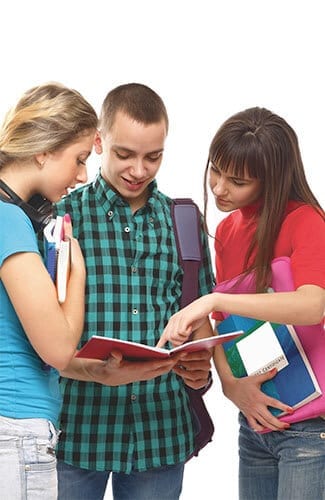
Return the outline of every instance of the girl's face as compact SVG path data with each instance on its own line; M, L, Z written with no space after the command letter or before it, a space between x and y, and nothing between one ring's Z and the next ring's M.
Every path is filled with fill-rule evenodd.
M51 202L58 202L64 195L68 194L68 190L75 188L78 183L85 183L87 180L87 173L86 162L92 150L95 133L95 130L79 137L77 141L60 150L53 153L46 153L44 157L44 164L42 168L42 184L39 190L41 194Z
M216 205L218 209L224 212L228 212L250 205L258 200L261 194L262 189L260 180L255 178L251 178L247 176L238 178L238 177L232 175L231 171L223 172L215 165L210 161L209 174L209 185L214 196Z

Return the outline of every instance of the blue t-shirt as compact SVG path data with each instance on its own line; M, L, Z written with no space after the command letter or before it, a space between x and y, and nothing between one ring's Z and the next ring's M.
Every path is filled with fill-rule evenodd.
M30 343L26 335L0 278L0 415L12 418L45 418L56 424L61 406L61 398L58 380L59 376L57 370L51 368L45 369L44 364ZM30 220L20 207L0 200L0 268L7 257L19 252L30 252L39 253L36 236ZM44 330L46 327L46 322L44 322Z

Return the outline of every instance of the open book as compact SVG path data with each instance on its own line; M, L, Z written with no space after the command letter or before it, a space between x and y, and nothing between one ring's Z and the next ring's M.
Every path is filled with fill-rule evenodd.
M52 279L55 282L57 291L58 299L60 303L64 303L66 296L66 289L70 271L70 261L71 255L70 242L70 238L65 238L63 224L63 217L58 216L54 219L52 219L44 229L44 250L45 264Z
M236 338L243 334L243 331L234 331L221 336L209 337L188 342L172 349L165 349L134 342L126 341L114 338L110 338L98 336L92 336L90 340L84 345L76 355L76 357L85 358L90 358L104 360L108 358L112 350L120 351L125 358L132 360L144 360L165 359L179 352L194 352L212 348L216 345Z

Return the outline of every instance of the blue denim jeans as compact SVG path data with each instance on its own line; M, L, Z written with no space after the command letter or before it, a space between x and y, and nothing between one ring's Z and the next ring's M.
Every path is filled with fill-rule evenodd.
M292 424L288 430L261 434L254 432L248 425L245 418L240 413L239 420L241 425L239 436L239 500L325 500L325 420L318 418Z
M0 416L0 500L57 500L57 479L55 449L57 441L57 432L51 422L44 419L14 419Z
M129 474L112 472L112 481L113 495L115 500L178 500L181 493L184 469L184 464L179 464L175 465L152 469L141 472L134 471ZM58 461L59 500L101 500L104 498L106 486L110 475L107 471L101 472L82 469L66 464L62 461Z

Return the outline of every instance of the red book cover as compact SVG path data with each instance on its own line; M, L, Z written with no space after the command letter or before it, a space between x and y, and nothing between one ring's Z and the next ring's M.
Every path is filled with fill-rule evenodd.
M195 340L188 342L170 350L133 342L112 338L97 336L92 336L90 340L84 345L76 355L76 357L83 358L90 358L104 360L108 358L112 350L120 351L125 358L135 360L144 360L165 359L179 352L194 352L212 348L216 345L229 341L238 337L243 334L243 331L235 331L227 334Z

